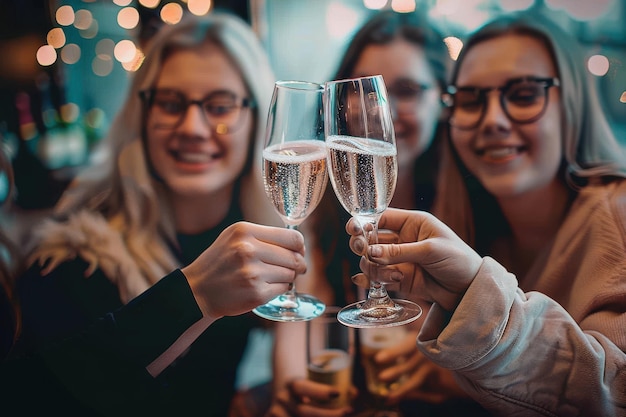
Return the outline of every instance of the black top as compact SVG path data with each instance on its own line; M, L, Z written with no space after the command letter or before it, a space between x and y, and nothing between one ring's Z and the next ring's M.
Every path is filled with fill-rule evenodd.
M63 412L67 415L93 416L100 415L130 415L137 413L151 412L155 415L165 415L172 405L165 401L166 388L148 374L144 367L161 353L192 324L202 317L186 279L180 270L175 270L125 306L102 316L80 331L75 332L70 336L45 344L35 351L25 351L23 344L16 354L2 363L0 370L0 393L4 399L0 405L3 415L31 415L36 412Z
M182 271L176 270L124 307L115 287L100 270L88 278L82 276L87 265L83 260L77 259L61 265L43 278L35 265L17 282L24 322L19 351L42 352L36 357L45 362L48 370L74 398L78 398L90 409L105 415L117 415L132 410L144 414L149 411L158 415L184 415L225 416L233 394L237 367L243 355L249 332L258 320L250 313L235 317L225 317L212 324L191 346L188 350L155 379L148 375L145 368L170 345L193 323L202 317ZM209 246L224 229L242 217L239 210L233 210L223 222L212 230L194 236L178 235L181 263L186 264Z
M4 286L0 284L0 358L4 358L8 353L12 347L15 330L16 317L15 316L13 306Z

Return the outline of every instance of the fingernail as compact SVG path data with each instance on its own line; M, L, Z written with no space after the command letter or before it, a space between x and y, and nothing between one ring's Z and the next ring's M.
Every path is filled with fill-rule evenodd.
M378 257L382 256L383 252L383 251L381 247L377 245L374 245L370 247L370 255L373 257Z

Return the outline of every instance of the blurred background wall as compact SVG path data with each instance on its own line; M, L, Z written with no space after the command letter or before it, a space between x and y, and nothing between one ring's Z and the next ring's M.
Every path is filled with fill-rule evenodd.
M606 111L618 137L626 147L626 0L177 0L0 0L0 141L13 160L18 186L17 206L25 210L36 210L51 207L71 179L98 157L94 147L102 138L125 96L129 80L142 63L144 43L160 25L176 24L185 12L201 15L216 9L225 9L237 14L252 24L269 53L278 78L308 80L322 82L331 77L348 40L362 22L378 9L389 8L408 13L421 9L425 10L446 36L451 56L456 56L466 34L493 16L515 10L532 8L548 14L580 40L586 46L588 69L595 77ZM0 199L5 188L0 177Z

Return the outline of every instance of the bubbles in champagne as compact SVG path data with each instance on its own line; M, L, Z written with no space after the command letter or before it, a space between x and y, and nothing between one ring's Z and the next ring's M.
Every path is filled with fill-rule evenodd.
M336 194L342 205L351 215L359 217L377 217L386 209L394 193L397 176L397 151L393 144L379 140L342 136L332 136L327 139L331 167L330 178Z
M324 192L328 179L325 143L318 140L304 140L287 142L266 148L263 153L265 191L286 224L295 226L301 223L317 206Z

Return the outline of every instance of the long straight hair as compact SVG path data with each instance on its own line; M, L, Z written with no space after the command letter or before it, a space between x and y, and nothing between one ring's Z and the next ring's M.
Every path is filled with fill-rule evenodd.
M624 151L615 139L599 101L595 86L586 70L583 51L577 41L569 35L557 24L545 16L532 12L520 12L501 16L484 25L468 38L452 72L451 83L455 83L464 58L473 47L487 40L511 34L522 34L534 37L546 45L554 61L561 83L562 110L561 115L563 159L560 172L563 181L574 194L590 182L609 181L616 177L626 177L626 165ZM477 249L484 251L503 229L508 227L495 200L467 170L454 152L449 136L448 127L448 139L443 146L438 186L438 194L433 211L471 245L476 245Z
M423 52L429 67L441 92L445 91L452 62L442 34L424 12L400 13L390 10L383 10L371 16L355 34L349 43L339 64L333 79L343 79L355 76L354 69L364 51L368 46L375 45L380 46L389 44L397 40L403 40L419 49ZM425 183L435 183L439 161L440 143L444 131L443 126L444 112L442 111L432 138L429 138L429 145L419 157L415 165L414 175L416 182Z
M142 141L142 133L145 116L138 92L151 87L155 84L165 58L177 50L199 48L208 42L219 46L237 66L256 105L253 110L254 122L249 141L247 163L239 179L239 202L246 220L267 224L281 224L264 194L260 175L262 143L267 113L275 79L264 48L250 26L238 17L225 12L214 12L204 17L187 16L180 23L162 28L149 43L145 59L132 80L126 101L116 116L99 152L104 156L104 162L79 176L61 199L56 209L56 214L64 216L85 208L101 213L112 227L120 231L132 257L136 260L142 273L152 282L179 265L172 250L175 245L175 227L171 210L163 185L151 175Z

